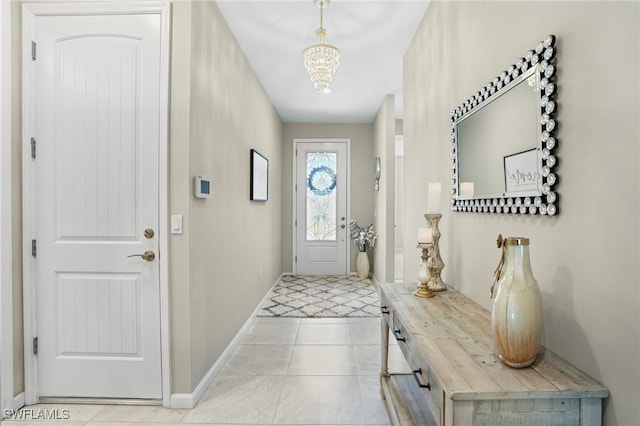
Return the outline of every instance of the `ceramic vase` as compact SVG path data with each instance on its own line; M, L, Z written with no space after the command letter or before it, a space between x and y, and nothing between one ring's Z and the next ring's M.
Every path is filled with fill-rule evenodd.
M525 368L534 363L541 344L542 328L542 313L541 296L538 284L533 275L531 268L529 252L529 239L525 238L508 237L504 241L503 253L504 263L500 277L497 282L497 286L492 308L492 325L495 348L502 362L511 368Z
M357 276L362 279L369 278L370 266L368 255L365 251L361 251L357 253L356 264L356 268Z

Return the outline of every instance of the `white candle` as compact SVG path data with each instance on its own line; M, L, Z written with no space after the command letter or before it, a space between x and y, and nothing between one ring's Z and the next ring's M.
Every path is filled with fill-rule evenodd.
M427 213L432 214L436 214L440 213L441 209L441 183L438 182L434 183L428 183L428 202Z
M462 196L466 196L471 197L474 195L474 183L472 182L461 182L460 185L460 193Z
M432 229L430 228L419 228L418 231L418 243L421 244L429 244L433 242L433 238Z

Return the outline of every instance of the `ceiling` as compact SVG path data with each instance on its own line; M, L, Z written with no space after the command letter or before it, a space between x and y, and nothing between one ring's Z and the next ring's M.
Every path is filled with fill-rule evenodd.
M316 43L315 31L319 26L320 13L311 0L269 1L217 0L220 10L267 94L284 122L372 122L386 94L402 96L402 59L428 6L428 0L404 0L382 1L360 0L333 0L324 11L324 27L327 32L326 43L336 46L341 52L340 65L334 76L330 94L317 94L303 64L302 53L305 48ZM402 98L396 100L396 117L402 117Z

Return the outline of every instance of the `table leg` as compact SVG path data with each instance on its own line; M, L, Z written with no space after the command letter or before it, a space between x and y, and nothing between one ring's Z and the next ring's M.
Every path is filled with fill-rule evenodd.
M382 399L386 399L384 393L382 389L382 382L385 378L389 376L388 367L388 361L389 339L389 327L383 315L381 318L381 370L380 375L381 385L380 392Z

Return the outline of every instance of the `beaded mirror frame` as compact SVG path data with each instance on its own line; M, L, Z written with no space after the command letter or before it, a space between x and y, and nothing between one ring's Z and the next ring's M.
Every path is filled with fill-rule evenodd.
M558 214L558 196L555 190L558 180L558 176L555 167L558 161L556 153L558 142L556 134L558 125L556 117L558 107L556 95L557 91L556 78L557 73L556 56L556 35L548 35L543 41L539 42L535 49L528 51L525 57L520 58L491 82L451 112L452 188L451 210L455 212L466 212L544 215L552 216ZM540 183L540 190L535 194L521 195L505 192L501 196L475 197L464 197L460 192L458 134L458 124L521 82L525 76L529 77L533 73L537 74L539 101L539 122L540 128L538 146L534 148L538 151L538 167Z

